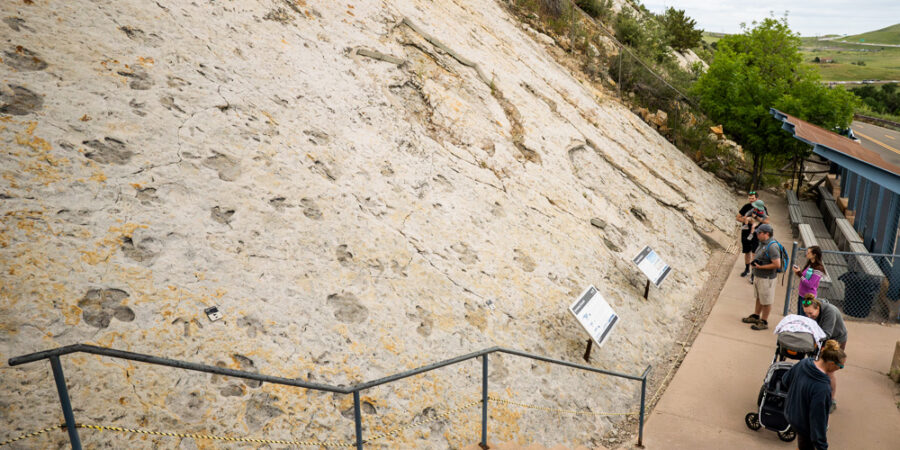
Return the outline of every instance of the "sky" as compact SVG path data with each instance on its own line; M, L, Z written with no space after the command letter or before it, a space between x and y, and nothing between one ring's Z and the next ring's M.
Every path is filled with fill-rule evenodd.
M712 32L739 33L742 21L749 26L754 20L758 21L767 17L773 12L776 18L782 18L787 9L788 15L788 23L791 29L803 36L817 36L827 34L851 35L880 29L900 22L900 0L795 0L789 1L757 0L642 0L643 5L655 13L661 13L668 7L685 10L687 15L696 20L699 28Z

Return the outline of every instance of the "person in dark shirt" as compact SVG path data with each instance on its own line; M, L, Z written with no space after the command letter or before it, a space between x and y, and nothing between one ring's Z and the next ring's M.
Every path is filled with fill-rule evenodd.
M753 203L759 200L756 191L750 191L748 194L748 203L742 206L736 216L736 220L741 223L741 238L742 252L744 253L745 269L740 275L745 278L750 272L750 263L753 259L753 255L758 245L758 240L755 234L751 232L751 219L749 216L754 209ZM767 210L763 207L763 211L767 214ZM769 223L767 219L761 223Z
M828 450L827 434L829 411L831 401L831 390L829 375L845 367L846 355L836 340L827 340L817 360L807 358L794 365L782 378L783 385L788 390L785 405L785 417L797 434L799 450Z

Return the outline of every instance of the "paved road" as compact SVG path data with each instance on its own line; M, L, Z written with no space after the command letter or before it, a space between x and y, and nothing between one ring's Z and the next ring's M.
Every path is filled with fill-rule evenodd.
M900 167L900 132L891 130L855 120L852 124L852 128L864 147L878 153L887 161Z

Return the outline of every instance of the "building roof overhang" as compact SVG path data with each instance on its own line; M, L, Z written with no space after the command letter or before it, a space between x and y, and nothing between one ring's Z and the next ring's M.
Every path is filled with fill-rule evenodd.
M812 146L813 152L895 193L900 194L900 168L886 161L875 152L865 148L857 142L780 111L774 108L770 108L770 113L778 120L783 122L782 129L788 131L797 139Z

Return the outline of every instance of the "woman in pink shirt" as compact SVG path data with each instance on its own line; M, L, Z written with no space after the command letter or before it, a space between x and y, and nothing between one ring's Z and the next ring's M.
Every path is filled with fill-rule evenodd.
M805 316L801 303L807 294L812 294L816 297L820 280L825 274L825 269L822 263L822 254L821 249L817 246L811 246L806 251L806 257L807 261L802 270L796 264L792 268L795 274L800 280L798 291L798 297L797 314Z

